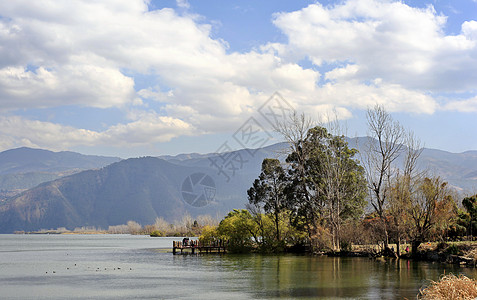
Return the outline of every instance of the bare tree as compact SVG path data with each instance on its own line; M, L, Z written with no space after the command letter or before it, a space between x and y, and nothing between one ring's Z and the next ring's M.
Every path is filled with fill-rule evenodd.
M141 232L142 228L142 226L138 223L134 221L131 220L127 222L128 229L130 234L139 234Z
M175 230L179 232L184 235L189 235L192 233L192 229L194 222L190 214L186 213L181 219L182 220L176 220L173 225L174 225Z
M108 233L115 234L124 234L129 233L129 229L127 225L123 224L122 225L118 225L110 226L108 228Z
M369 133L369 137L367 145L367 152L365 158L366 164L366 172L371 204L380 219L385 239L385 249L389 249L389 237L386 210L388 205L391 183L393 172L393 164L403 150L406 134L404 129L398 122L393 120L391 116L382 106L377 105L372 109L368 109L367 114L367 118Z
M306 138L309 129L314 128L315 123L312 119L308 117L303 113L299 114L295 111L293 111L284 122L279 122L274 125L274 130L282 136L285 141L289 145L289 149L285 153L291 153L295 152L301 154L302 154L301 161L305 161L304 153L300 153L301 144Z
M171 224L170 224L162 217L156 217L155 222L153 225L155 229L161 232L163 233L161 234L167 235L171 230Z
M391 218L390 219L392 228L397 246L397 256L400 256L400 247L401 241L409 230L411 221L408 213L413 198L417 192L418 186L425 173L424 171L418 172L417 167L417 162L423 150L420 140L415 137L412 131L406 133L404 140L405 145L404 154L403 170L395 168L394 171L394 175L391 180L391 186L389 196L389 203L388 212Z
M197 221L199 225L200 226L204 227L205 226L218 226L218 225L220 222L221 221L217 218L213 218L212 216L208 215L200 215L198 216L197 217Z

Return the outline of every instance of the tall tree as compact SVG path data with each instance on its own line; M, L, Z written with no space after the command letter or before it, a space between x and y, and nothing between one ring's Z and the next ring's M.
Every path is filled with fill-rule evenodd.
M366 165L366 173L370 195L371 204L380 219L385 239L385 248L389 248L389 237L387 219L386 214L389 202L389 197L393 172L393 164L404 149L405 130L398 122L393 120L391 116L382 106L377 105L372 109L368 109L367 113L367 117L369 133L368 149L365 155Z
M422 152L421 142L416 138L412 132L410 132L406 135L405 144L403 169L394 168L394 176L391 177L391 187L389 191L389 203L387 211L391 225L395 241L397 245L397 256L400 256L400 245L401 241L406 235L409 229L409 218L408 213L411 200L417 190L418 184L425 173L417 171L417 162Z
M325 128L318 126L309 130L306 137L299 147L300 151L307 154L304 158L303 173L298 170L300 164L298 155L294 152L289 155L287 160L290 164L290 172L291 184L287 190L291 206L295 211L297 216L305 220L308 228L316 229L319 224L329 227L332 238L332 244L335 251L340 249L339 235L342 221L348 218L361 213L365 203L365 182L363 169L354 158L358 150L349 148L343 136L335 136L329 133ZM295 182L304 182L304 188L300 188ZM303 189L308 197L304 197Z
M293 206L293 203L300 203L301 205L293 207L291 216L293 220L292 224L307 232L310 239L315 234L315 225L318 219L316 207L314 205L312 190L310 186L312 178L308 176L306 168L307 157L309 156L308 149L304 148L303 144L307 136L308 130L313 127L314 122L304 114L299 114L295 111L282 123L276 124L275 129L284 139L288 143L289 147L286 152L286 163L288 164L289 182L286 191L287 203Z
M354 158L357 153L357 149L349 149L348 145L343 136L335 136L327 132L326 128L320 127L310 129L306 140L304 146L310 149L310 154L308 164L309 175L314 179L315 198L319 201L319 206L322 210L322 215L331 231L333 249L340 250L340 234L342 221L352 217L357 217L361 216L365 203L366 188L364 176L364 170Z
M280 219L282 211L285 209L286 203L284 195L284 190L287 183L285 171L283 169L279 160L266 158L262 161L261 173L258 179L255 180L252 187L247 191L250 204L254 205L255 207L262 206L265 212L271 214L275 228L275 237L277 242L281 242L280 229Z

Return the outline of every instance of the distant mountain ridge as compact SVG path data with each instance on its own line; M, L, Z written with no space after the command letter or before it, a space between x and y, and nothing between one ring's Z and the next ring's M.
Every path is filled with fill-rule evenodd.
M36 186L41 183L59 178L66 175L70 175L85 170L99 168L121 160L119 157L112 157L89 155L85 155L68 151L55 152L47 150L23 147L0 152L0 200L16 194L22 191Z
M477 194L477 151L475 150L466 151L461 153L454 153L442 150L429 148L424 148L418 160L417 165L419 170L428 172L430 176L439 176L450 184L454 188L460 192ZM361 151L365 151L368 137L359 137L355 138L347 138L348 143L351 147L359 149ZM400 156L395 162L398 166L403 164L403 156Z
M99 170L89 170L44 183L17 196L9 199L0 207L0 232L11 232L15 230L35 230L41 228L49 228L66 227L71 229L80 226L93 226L106 228L110 225L124 224L129 220L136 220L142 223L153 223L157 215L167 215L167 219L173 219L184 214L184 204L180 198L180 191L177 186L177 182L182 179L183 175L194 171L181 167L171 167L170 162L150 157L119 161Z
M208 214L221 217L233 208L243 208L247 202L247 190L260 173L261 163L264 158L283 158L284 149L288 147L285 142L258 149L242 149L228 153L192 154L182 154L177 156L147 157L122 160L118 158L99 159L103 166L59 178L39 185L10 198L0 203L0 233L9 233L15 230L34 230L64 227L71 229L82 226L93 226L105 228L111 225L123 224L132 219L144 225L153 223L156 217L162 217L171 222L187 213L193 216ZM458 190L471 193L476 191L477 183L477 151L468 151L461 153L454 153L433 149L424 149L419 162L419 168L429 170L431 174L440 176ZM183 197L184 182L194 174L209 175L216 187L214 197L206 207L196 207L186 202ZM50 153L42 153L35 159L24 161L23 165L17 161L13 164L3 160L0 152L0 170L31 170L35 174L40 174L38 167L42 170L66 170L73 166L85 166L85 163L73 162L65 163L60 160L56 167L51 160L42 161L39 157L49 157ZM347 139L351 147L356 147L364 142L363 138ZM11 173L21 181L28 181L28 173ZM76 157L97 162L93 157L84 158L81 154L73 155L67 152L67 157ZM234 168L224 164L217 167L226 158L235 163ZM118 159L109 165L107 161ZM26 153L30 150L21 149Z
M0 205L0 233L9 233L19 230L28 231L64 227L71 229L82 226L93 226L105 228L111 225L125 224L129 219L144 224L152 224L157 216L172 222L188 213L193 216L208 214L214 216L222 216L232 209L243 206L247 200L246 191L249 187L251 179L259 175L262 159L275 155L271 148L254 150L252 156L247 148L233 153L234 157L241 156L245 159L242 166L231 173L220 172L211 162L222 159L220 154L212 154L206 157L183 160L172 159L168 161L155 157L132 158L111 164L100 169L84 171L47 182L9 198ZM184 181L195 174L202 174L210 176L216 187L216 192L208 205L204 207L196 207L185 202L183 198Z
M118 157L112 157L89 155L85 155L74 152L68 151L55 152L47 150L23 147L0 152L0 175L16 173L41 172L55 173L78 169L82 170L95 168L110 164L122 159Z

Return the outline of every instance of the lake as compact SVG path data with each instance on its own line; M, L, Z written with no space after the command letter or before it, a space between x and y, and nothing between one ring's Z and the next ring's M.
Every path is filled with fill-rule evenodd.
M151 238L147 236L115 235L0 235L0 298L5 299L203 299L399 299L407 298L414 299L420 287L444 273L463 273L472 278L477 276L476 269L460 268L450 265L402 260L374 260L366 258L337 258L291 255L243 255L221 254L195 255L172 255L170 248L173 241L180 238Z

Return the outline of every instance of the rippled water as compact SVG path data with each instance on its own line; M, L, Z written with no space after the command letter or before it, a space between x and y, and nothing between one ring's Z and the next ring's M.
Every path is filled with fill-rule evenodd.
M443 272L463 273L475 278L477 273L474 269L458 268L454 266L419 262L388 260L377 261L364 258L337 258L285 255L274 256L217 254L201 255L172 255L171 250L163 250L171 247L173 238L152 238L145 236L115 235L0 235L0 298L5 299L171 299L276 299L393 299L414 298L420 288L430 280L437 280Z

